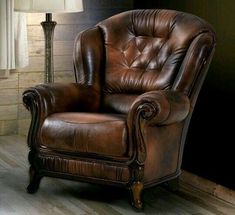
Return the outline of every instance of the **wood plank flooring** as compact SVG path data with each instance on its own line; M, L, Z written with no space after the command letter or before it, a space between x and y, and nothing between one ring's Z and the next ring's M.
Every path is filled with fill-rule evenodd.
M99 186L83 183L51 178L43 178L41 184L39 191L33 195L26 193L26 188L28 181L28 163L27 158L28 150L25 137L19 136L2 136L0 139L0 215L135 215L133 214L145 215L149 214L154 215L235 215L235 206L215 198L205 193L191 187L185 184L181 184L179 191L173 193L160 186L146 190L144 194L144 201L145 207L142 212L136 213L131 207L129 203L129 196L127 191L119 188Z

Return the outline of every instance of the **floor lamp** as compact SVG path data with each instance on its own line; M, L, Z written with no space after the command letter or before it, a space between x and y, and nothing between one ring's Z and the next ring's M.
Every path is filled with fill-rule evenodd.
M54 21L52 21L52 13L59 13L78 12L83 11L83 4L82 0L14 0L15 6L14 4L15 11L31 13L45 13L46 19L45 17L45 21L41 22L42 27L43 27L45 38L45 72L44 79L45 83L49 83L54 82L54 76L53 53L53 41L54 29L57 23Z

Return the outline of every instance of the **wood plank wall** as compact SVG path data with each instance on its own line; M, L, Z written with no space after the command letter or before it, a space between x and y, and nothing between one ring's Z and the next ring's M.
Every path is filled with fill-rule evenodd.
M24 107L22 103L22 92L27 88L43 82L44 78L44 36L43 31L39 23L45 19L44 14L27 14L28 27L27 25L28 33L29 55L29 65L26 67L17 71L11 71L8 77L0 78L0 135L6 135L19 133L20 134L27 134L30 121L30 116L28 111ZM54 42L54 58L55 82L74 82L74 76L72 70L72 58L73 42L78 32L94 25L98 22L114 14L133 8L133 0L84 0L84 12L67 14L54 14L53 19L58 23L55 29Z

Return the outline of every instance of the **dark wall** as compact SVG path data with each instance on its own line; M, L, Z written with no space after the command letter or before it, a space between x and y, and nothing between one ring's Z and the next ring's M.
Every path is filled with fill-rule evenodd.
M63 24L65 23L70 25L75 24L77 25L72 27L74 27L74 32L71 32L76 36L78 32L79 32L90 27L92 27L98 23L98 22L103 20L115 14L119 13L123 11L129 10L133 8L133 0L83 0L84 11L80 13L67 13L55 15L55 21L56 19L57 21L56 16L59 16L61 20L62 18L63 20ZM60 33L62 32L58 32L58 34ZM55 37L57 36L56 34Z
M233 145L235 145L234 135L235 129L234 123L235 97L235 15L234 11L235 5L235 0L164 0L160 1L152 0L135 0L135 8L165 8L185 11L200 16L212 24L217 34L217 45L215 54L206 79L198 99L192 119L186 143L183 161L183 168L189 171L206 178L228 187L235 189L235 153Z
M83 0L84 6L84 11L85 15L83 18L83 20L84 22L91 21L91 24L96 24L96 23L117 13L128 10L133 8L133 0L87 0Z

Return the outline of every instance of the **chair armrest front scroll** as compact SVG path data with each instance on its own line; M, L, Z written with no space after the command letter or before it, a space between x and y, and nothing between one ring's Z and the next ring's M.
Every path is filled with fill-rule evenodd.
M185 94L176 91L172 91L153 91L145 93L141 95L136 99L132 105L132 111L136 110L141 113L140 116L147 121L148 124L155 125L166 125L179 122L185 119L189 112L190 106L190 102L188 98Z
M175 91L165 90L167 91L151 91L143 94L137 97L133 103L128 114L128 127L130 131L130 137L131 141L136 149L136 155L138 164L143 164L146 158L146 147L144 141L142 130L144 126L144 124L148 124L150 126L161 126L179 122L183 121L187 116L190 110L190 102L188 98L185 94Z

